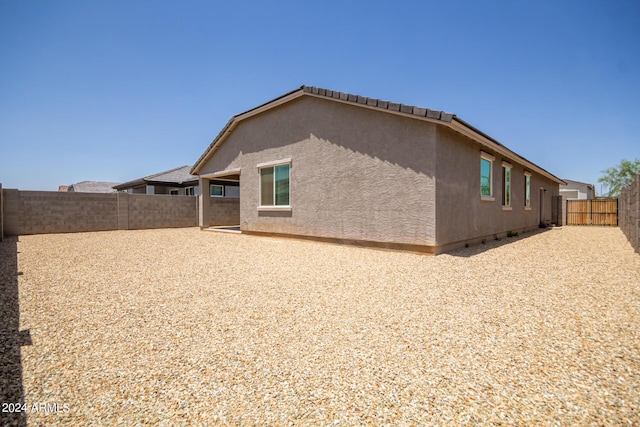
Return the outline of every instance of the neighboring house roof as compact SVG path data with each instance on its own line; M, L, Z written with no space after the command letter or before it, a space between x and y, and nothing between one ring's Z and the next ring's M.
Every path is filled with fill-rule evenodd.
M562 184L571 187L576 185L585 186L586 186L592 189L592 190L595 188L593 184L585 183L577 181L565 179L562 180L565 181L565 184Z
M68 192L68 190L69 186L64 185L60 185L58 188L58 192Z
M382 111L389 113L432 122L444 125L476 141L487 148L499 153L518 162L544 176L560 184L564 184L564 181L509 149L488 135L482 132L451 113L392 102L309 86L302 86L297 89L245 112L232 117L196 162L189 173L197 175L206 162L213 154L237 125L244 120L303 96L311 96L371 109Z
M180 167L154 174L141 178L116 185L112 188L119 190L149 184L165 184L169 185L173 184L180 185L193 182L198 181L199 177L189 173L191 166L186 165Z
M119 184L115 182L82 181L78 183L72 184L68 187L66 191L70 192L93 193L111 193L115 192L112 186Z

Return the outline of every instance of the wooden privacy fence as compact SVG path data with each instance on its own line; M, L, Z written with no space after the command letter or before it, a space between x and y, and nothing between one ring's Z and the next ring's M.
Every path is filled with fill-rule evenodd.
M566 225L589 225L618 226L618 199L596 199L594 200L567 200L566 217Z

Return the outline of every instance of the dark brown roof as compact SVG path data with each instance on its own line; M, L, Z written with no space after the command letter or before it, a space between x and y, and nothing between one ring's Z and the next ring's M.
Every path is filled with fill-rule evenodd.
M198 176L189 174L191 166L187 165L165 171L150 175L145 177L130 181L114 186L114 189L121 190L148 183L165 184L175 184L180 185L188 183L192 183L198 181Z
M437 110L433 110L425 108L386 101L380 99L361 96L309 86L302 86L301 89L305 92L327 97L344 101L392 111L410 114L420 117L425 117L446 122L450 122L455 115Z

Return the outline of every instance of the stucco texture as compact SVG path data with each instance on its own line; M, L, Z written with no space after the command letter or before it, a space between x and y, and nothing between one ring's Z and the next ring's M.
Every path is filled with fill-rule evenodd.
M531 170L531 210L524 207L524 166L513 159L505 158L442 124L312 96L304 96L240 121L200 170L201 176L227 170L240 170L240 223L242 231L318 237L352 241L381 242L428 247L433 252L441 252L474 240L536 228L540 222L551 220L552 196L558 195L558 184ZM259 210L259 164L291 158L290 183L290 210L272 211ZM492 173L494 201L481 201L479 187L481 150L495 156ZM512 210L502 208L502 160L512 163Z
M367 241L431 246L435 244L435 125L410 119L311 97L304 97L244 121L239 124L202 169L200 175L239 167L241 194L240 219L242 231L287 234ZM291 211L279 212L258 211L259 191L259 163L274 161L291 157L290 196Z
M482 146L478 143L444 126L439 126L437 130L436 203L437 242L438 246L449 245L474 239L490 237L511 231L516 232L538 227L541 219L540 214L541 196L543 200L543 221L551 220L552 197L558 195L558 184L524 167L513 159L504 157ZM481 150L495 157L492 170L493 201L482 201L480 195L480 158ZM503 161L511 164L511 210L503 210L502 167ZM525 209L525 171L531 173L531 209ZM548 190L540 192L541 187Z

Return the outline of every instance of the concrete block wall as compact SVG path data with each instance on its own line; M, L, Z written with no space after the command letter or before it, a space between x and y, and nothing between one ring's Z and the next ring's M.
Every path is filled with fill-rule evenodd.
M168 228L181 227L194 227L198 225L197 198L192 196L152 195L154 196L136 194L126 195L126 193L122 193L128 200L128 229Z
M240 225L240 198L223 198L209 197L209 226L221 226Z
M24 191L5 189L3 193L4 205L4 234L9 235L55 233L113 230L117 228L117 194L76 193L37 191Z
M0 182L0 242L4 241L3 240L4 234L4 211L3 196L2 185Z
M118 217L117 226L118 230L129 230L129 194L124 192L118 192L117 195L117 219Z
M3 197L3 229L4 235L17 235L20 227L19 220L20 210L18 205L19 199L19 191L12 189L2 189Z
M638 174L635 179L630 185L623 189L618 198L618 204L619 226L636 252L640 254L640 174Z
M183 227L193 227L198 225L198 212L197 197L190 196L148 195L137 194L131 195L122 192L109 194L49 192L45 191L22 191L14 189L0 189L2 204L0 219L5 235L18 235L136 229ZM224 209L219 213L228 215Z
M562 225L566 224L567 220L567 197L561 193L560 196L561 201L560 201L562 208L562 223L557 225Z

